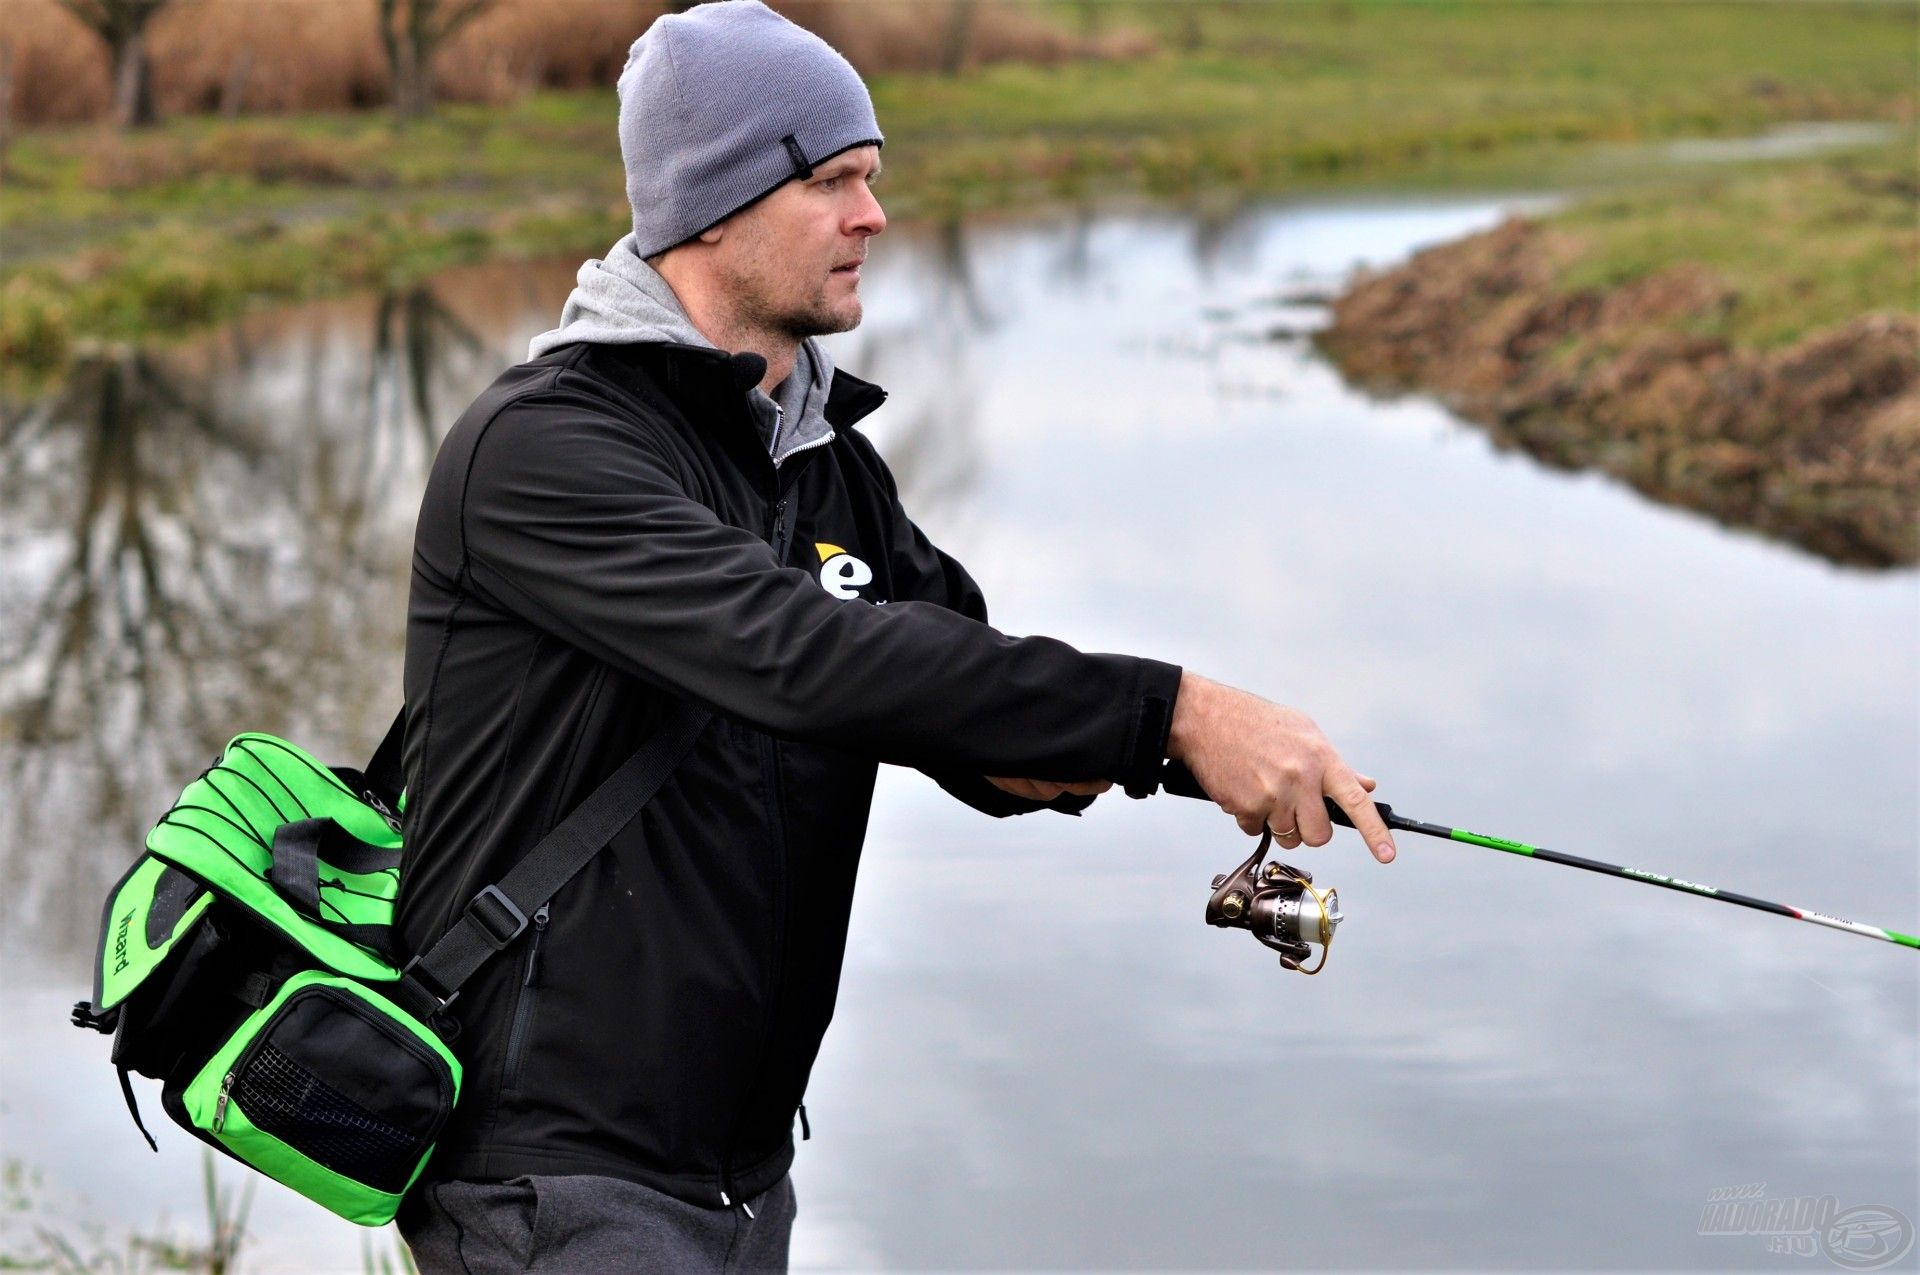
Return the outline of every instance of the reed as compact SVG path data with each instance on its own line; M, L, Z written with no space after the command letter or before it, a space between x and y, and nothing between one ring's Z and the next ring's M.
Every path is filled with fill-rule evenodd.
M390 85L378 35L376 0L171 0L150 27L156 98L162 115L276 113L356 110L386 103ZM440 101L498 103L541 89L609 88L616 81L631 43L667 7L661 0L496 0L495 6L452 39L435 65ZM6 32L14 51L12 117L22 125L68 123L104 118L110 106L110 80L104 47L53 0L7 0ZM965 0L782 0L775 6L833 43L865 74L938 69L948 56L949 24L928 15ZM974 0L961 59L966 66L1012 61L1048 65L1079 56L1133 56L1153 48L1153 42L1137 29L1110 30L1091 38L1075 33L1032 5L1014 0Z

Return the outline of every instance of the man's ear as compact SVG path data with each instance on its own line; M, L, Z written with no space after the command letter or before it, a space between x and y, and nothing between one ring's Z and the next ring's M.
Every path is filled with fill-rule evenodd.
M724 223L720 223L703 231L697 237L701 243L711 244L719 242L724 232Z

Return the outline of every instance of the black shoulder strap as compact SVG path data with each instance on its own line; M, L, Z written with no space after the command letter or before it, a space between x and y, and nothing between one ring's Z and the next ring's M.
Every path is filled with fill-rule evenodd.
M711 718L709 712L677 699L646 743L516 864L499 883L485 887L470 901L460 918L432 947L409 962L391 994L418 1017L430 1017L450 1005L465 982L491 957L512 942L526 928L527 918L583 868L644 807L689 752Z

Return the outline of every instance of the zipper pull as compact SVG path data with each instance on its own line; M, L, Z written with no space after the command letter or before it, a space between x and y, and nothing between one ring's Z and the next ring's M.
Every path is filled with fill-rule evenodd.
M364 790L361 795L365 801L379 812L393 831L397 833L402 832L401 823L384 801L373 793L370 789Z
M777 502L772 512L770 532L770 541L779 560L784 564L787 534L785 523L785 516L788 505L788 497L781 497Z
M720 1199L723 1207L731 1207L731 1201L729 1196L724 1188L720 1190Z
M235 1073L229 1071L225 1076L218 1094L211 1131L217 1133L221 1132L225 1122L232 1087L235 1083Z
M798 1108L798 1113L802 1128L803 1136L803 1140L810 1140L810 1126L808 1120L804 1103L801 1103Z
M535 978L540 941L549 920L549 904L543 902L530 919L535 933L530 942L525 974L523 980L523 987L532 986Z

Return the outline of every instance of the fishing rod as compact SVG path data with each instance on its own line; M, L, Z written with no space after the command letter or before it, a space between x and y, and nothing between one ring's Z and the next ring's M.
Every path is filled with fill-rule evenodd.
M1216 877L1207 910L1208 924L1251 930L1262 943L1280 952L1283 967L1310 974L1323 969L1334 931L1341 919L1336 891L1314 889L1310 875L1277 861L1262 864L1273 834L1268 829L1253 856L1232 873ZM1386 803L1372 803L1388 828L1482 847L1683 892L1920 950L1920 937L1803 908L1797 908L1666 875L1616 865L1514 841L1403 817ZM1162 787L1175 795L1211 800L1183 763L1169 761L1163 773ZM1352 819L1329 797L1325 805L1332 821L1352 829ZM1321 947L1321 960L1311 970L1301 967L1313 944Z

